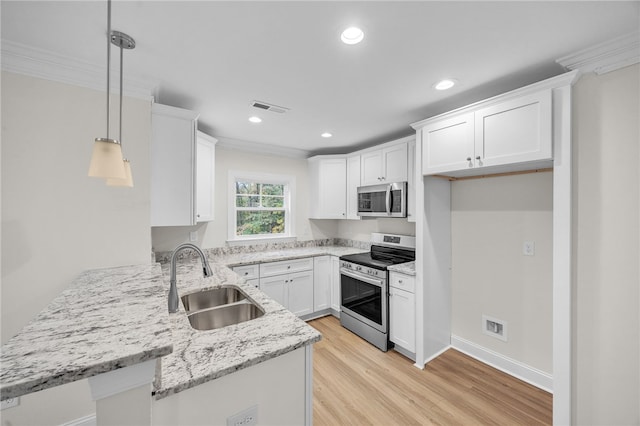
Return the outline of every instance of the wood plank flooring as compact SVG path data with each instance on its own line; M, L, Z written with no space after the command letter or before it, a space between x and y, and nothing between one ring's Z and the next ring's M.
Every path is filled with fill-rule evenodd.
M330 316L314 320L307 323L322 333L323 339L314 346L314 409L313 420L315 426L356 425L490 425L552 424L552 398L550 394L477 361L455 350L449 350L428 364L424 371L416 368L411 361L394 351L384 353L342 327L336 318Z

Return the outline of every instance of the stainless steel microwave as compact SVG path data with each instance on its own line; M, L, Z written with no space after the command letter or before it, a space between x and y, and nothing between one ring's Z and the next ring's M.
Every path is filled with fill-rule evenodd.
M366 186L358 187L357 193L358 201L358 216L365 217L407 217L407 182L396 182L394 183Z

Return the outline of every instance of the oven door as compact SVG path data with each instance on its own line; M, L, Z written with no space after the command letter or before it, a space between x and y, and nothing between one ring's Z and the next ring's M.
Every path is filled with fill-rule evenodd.
M361 275L345 269L341 269L341 310L346 313L368 325L382 332L387 333L388 329L387 320L387 295L386 280Z

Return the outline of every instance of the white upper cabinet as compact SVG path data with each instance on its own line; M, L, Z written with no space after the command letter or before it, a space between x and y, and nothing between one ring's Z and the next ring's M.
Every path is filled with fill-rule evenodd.
M346 212L346 219L359 220L360 218L357 213L358 208L357 189L360 185L361 173L361 155L355 155L347 157L347 167Z
M490 166L525 162L552 158L552 115L551 90L543 91L483 108L475 112L475 166Z
M404 141L399 143L391 143L379 149L363 152L361 155L361 186L407 181L407 143Z
M152 110L152 133L150 154L151 158L151 191L150 195L151 209L151 226L187 226L196 224L196 131L198 114L187 110L153 103Z
M347 187L347 165L345 156L317 156L308 159L310 175L310 218L315 219L346 219Z
M422 175L442 174L453 176L461 176L503 171L523 170L527 168L549 167L553 156L552 147L552 89L545 89L520 95L512 93L494 98L433 119L429 119L413 125L419 132L422 145Z
M408 164L407 171L408 169L407 202L407 222L415 222L416 220L415 213L416 215L416 187L415 183L416 177L416 142L414 138L407 143L408 151Z
M214 220L214 208L215 156L215 149L216 139L201 132L197 132L197 177L196 181L197 203L197 222L204 222Z
M472 160L474 155L474 113L465 113L456 116L430 123L422 129L422 139L423 147L422 154L423 174L434 174L456 170L463 170L473 166Z

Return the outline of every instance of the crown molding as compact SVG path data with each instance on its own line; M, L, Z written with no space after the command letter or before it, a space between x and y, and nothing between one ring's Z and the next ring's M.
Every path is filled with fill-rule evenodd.
M106 91L105 67L48 51L8 40L2 40L1 53L2 70L5 71L102 91ZM146 99L152 98L159 82L126 73L124 77L124 94L127 96ZM111 69L112 74L118 75L119 67Z
M305 159L310 156L310 152L308 151L295 148L291 148L267 144L247 141L222 137L217 137L218 141L216 147L233 150L284 157Z
M640 62L640 32L634 32L624 36L587 48L570 55L565 56L556 60L557 63L566 68L572 70L579 69L582 73L589 72L593 72L599 75L607 73Z

